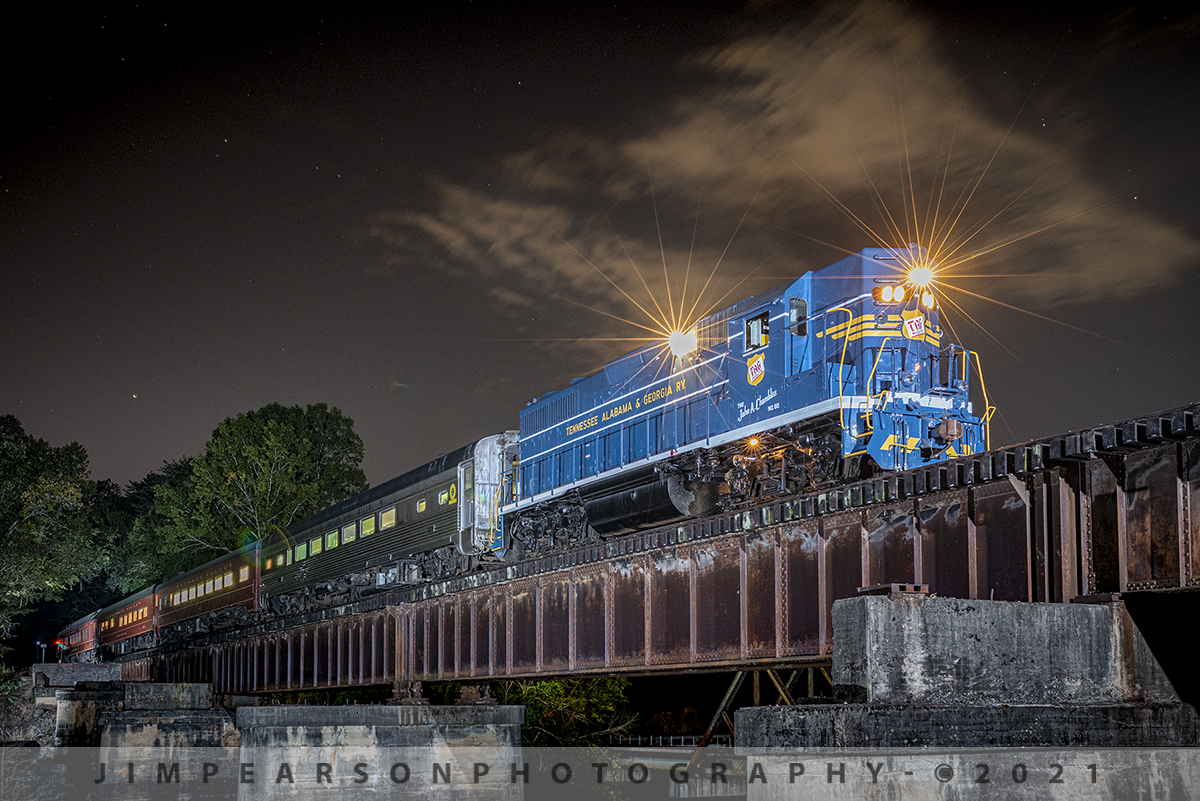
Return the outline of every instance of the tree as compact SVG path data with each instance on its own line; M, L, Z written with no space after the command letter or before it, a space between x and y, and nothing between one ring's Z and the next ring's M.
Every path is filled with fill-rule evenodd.
M284 528L301 518L367 489L368 484L360 465L364 452L362 440L353 430L353 421L326 404L287 407L274 404L224 420L214 432L203 453L192 462L190 484L163 484L155 488L156 506L166 521L159 527L161 547L169 552L195 554L194 564Z
M65 590L98 572L105 565L105 541L98 535L88 513L98 489L88 478L87 453L77 442L56 448L27 434L15 416L0 416L0 637L11 633L15 618L36 601L56 598Z
M177 491L185 500L192 485L192 457L184 457L175 461L165 462L162 468L128 484L125 491L114 496L107 495L96 511L97 524L109 533L116 552L108 577L108 585L123 596L204 561L194 553L179 550L163 536L172 523L170 508L158 498L160 489Z
M626 710L628 680L623 678L562 678L528 682L506 681L497 686L497 700L502 704L525 705L526 717L522 730L522 745L533 746L574 747L601 744L611 735L628 733L636 722L637 715Z

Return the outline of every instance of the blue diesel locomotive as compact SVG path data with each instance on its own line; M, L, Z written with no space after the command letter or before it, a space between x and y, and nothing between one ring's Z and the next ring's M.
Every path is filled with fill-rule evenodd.
M901 470L987 449L990 406L977 416L969 396L971 372L978 374L976 354L944 341L933 269L923 248L868 249L699 320L692 330L673 335L669 344L650 344L606 365L602 370L531 402L520 414L519 460L491 547L513 546L522 551L580 541L691 516L702 516L768 497L867 476L877 470Z

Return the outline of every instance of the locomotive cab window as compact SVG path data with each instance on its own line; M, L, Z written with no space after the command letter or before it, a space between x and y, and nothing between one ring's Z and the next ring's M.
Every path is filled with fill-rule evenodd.
M745 320L745 341L744 352L749 352L767 346L769 342L769 310Z
M790 299L789 320L789 325L792 335L801 337L807 336L808 330L808 305L805 298L795 297Z

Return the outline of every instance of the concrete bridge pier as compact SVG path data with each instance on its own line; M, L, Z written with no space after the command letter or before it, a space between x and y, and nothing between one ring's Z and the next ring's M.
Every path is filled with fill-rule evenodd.
M289 798L328 798L331 787L349 786L369 792L420 795L431 788L435 796L521 801L524 783L512 780L513 766L522 767L520 733L525 707L476 704L444 706L410 703L383 706L288 706L246 707L237 710L237 724L241 734L240 765L253 765L254 782L239 786L238 801L278 799L280 786L286 786Z
M124 686L124 701L121 709L103 712L100 716L101 731L100 744L102 752L144 748L171 751L183 748L223 748L236 747L240 741L231 712L214 705L211 685L200 683L165 683L127 682Z
M468 687L456 706L434 706L422 702L416 690L409 703L375 706L242 706L232 710L215 706L211 685L105 681L59 691L58 743L67 747L57 754L68 798L79 792L101 798L220 797L249 801L281 798L329 800L331 790L368 790L390 795L520 801L524 788L520 732L526 710L521 706L499 706L477 687Z
M71 689L59 689L54 692L57 706L55 732L55 747L82 747L99 745L101 734L101 713L123 709L124 701L124 684L119 681L80 681Z
M1182 702L1121 603L1057 604L976 601L895 593L836 601L833 607L833 684L840 703L746 708L735 712L735 747L749 759L764 758L779 781L749 786L749 801L827 797L826 766L834 765L831 781L841 784L860 783L864 796L847 787L850 797L898 797L905 791L954 797L976 791L981 772L993 789L1015 793L1012 797L1075 798L1084 786L1098 798L1127 797L1139 787L1176 788L1181 791L1200 786L1200 725L1194 708ZM809 782L799 781L795 772L807 759Z

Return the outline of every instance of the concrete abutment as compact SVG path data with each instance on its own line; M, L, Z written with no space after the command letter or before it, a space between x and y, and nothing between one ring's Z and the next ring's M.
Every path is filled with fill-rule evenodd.
M828 798L826 782L795 782L795 766L800 759L829 766L845 797L901 797L905 791L937 791L945 798L975 797L981 775L1015 798L1076 798L1085 787L1089 797L1184 797L1200 784L1200 729L1195 709L1181 701L1122 604L1041 604L966 600L897 594L840 600L833 605L834 652L831 676L839 702L744 708L735 713L735 745L740 754L763 763L776 782L749 786L749 800Z

